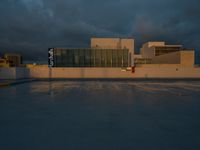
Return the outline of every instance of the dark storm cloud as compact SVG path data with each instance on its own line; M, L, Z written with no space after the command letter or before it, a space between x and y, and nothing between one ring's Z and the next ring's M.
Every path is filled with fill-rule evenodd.
M200 23L200 9L197 7L200 5L200 1L196 0L167 0L150 0L152 1L144 0L68 0L0 0L0 46L1 52L10 51L21 52L25 57L25 59L40 59L46 60L47 47L88 47L90 37L135 37L137 49L145 42L151 40L164 40L173 44L183 44L187 47L192 48L199 49Z

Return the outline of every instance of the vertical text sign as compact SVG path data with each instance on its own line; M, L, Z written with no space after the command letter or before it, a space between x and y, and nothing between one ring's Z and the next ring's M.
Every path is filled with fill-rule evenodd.
M51 47L48 52L48 59L49 67L53 67L54 65L54 56L53 58L54 54L54 51Z

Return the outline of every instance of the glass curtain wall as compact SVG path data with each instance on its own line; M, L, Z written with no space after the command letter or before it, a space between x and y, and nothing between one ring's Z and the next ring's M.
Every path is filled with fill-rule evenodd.
M54 66L52 67L128 67L128 49L54 49Z

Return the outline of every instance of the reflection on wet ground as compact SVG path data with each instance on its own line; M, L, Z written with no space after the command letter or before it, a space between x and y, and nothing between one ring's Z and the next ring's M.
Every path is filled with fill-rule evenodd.
M102 149L106 150L115 149L175 149L200 149L200 121L199 117L200 113L200 81L140 81L54 81L50 82L44 81L40 81L13 86L0 89L0 149L4 150L15 149L25 150L26 149L67 149L71 150L78 149Z
M98 91L111 90L116 92L119 91L130 90L134 89L145 92L150 92L154 93L159 92L165 92L168 94L174 94L177 92L177 94L183 93L182 94L187 96L188 92L192 92L196 91L196 92L200 91L200 80L199 82L195 81L185 82L169 82L171 83L163 82L143 82L139 81L135 82L127 82L129 81L123 82L119 82L115 81L111 82L95 81L88 81L80 82L72 81L64 82L60 81L54 82L56 81L52 82L41 82L41 84L32 84L30 88L30 92L33 93L41 93L54 92L58 92L62 93L62 91L70 90L74 89L88 91Z

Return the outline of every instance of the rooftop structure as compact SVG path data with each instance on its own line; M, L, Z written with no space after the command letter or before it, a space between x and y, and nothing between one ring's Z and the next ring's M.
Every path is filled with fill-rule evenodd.
M194 54L195 53L194 50L185 50L182 45L166 45L165 42L148 42L144 44L143 45L140 51L142 57L140 58L135 58L134 61L135 65L140 64L176 64L184 66L194 66L195 59Z
M182 45L166 45L165 42L148 42L144 44L143 43L142 49L141 47L140 52L143 58L153 58L153 57L162 55L174 52L181 51L182 49Z
M113 38L91 38L91 48L109 49L128 49L131 54L134 54L134 39L129 39Z
M195 54L194 50L182 50L180 51L169 53L162 55L157 56L152 58L152 62L150 63L155 64L178 64L182 66L183 67L193 67L195 62Z

